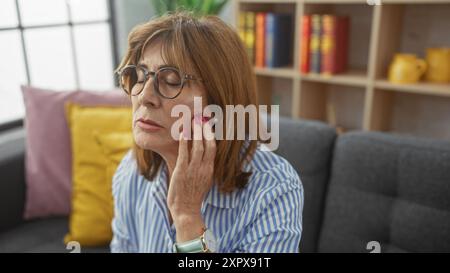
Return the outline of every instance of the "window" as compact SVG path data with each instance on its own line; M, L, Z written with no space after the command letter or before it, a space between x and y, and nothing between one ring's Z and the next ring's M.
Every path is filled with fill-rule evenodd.
M85 89L94 90L104 90L111 89L114 85L113 65L116 65L112 35L111 3L107 0L0 0L0 124L24 118L24 108L20 85L29 84L37 87L61 90Z

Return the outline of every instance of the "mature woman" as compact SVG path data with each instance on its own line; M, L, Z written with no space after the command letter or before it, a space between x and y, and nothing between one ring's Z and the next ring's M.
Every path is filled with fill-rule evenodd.
M298 252L302 229L303 190L298 174L286 160L263 148L258 140L214 140L214 123L194 114L194 97L202 97L203 107L213 103L224 109L226 105L256 105L255 77L244 46L235 32L217 17L195 17L186 13L177 13L158 18L137 26L130 32L128 50L118 69L122 87L132 100L134 147L122 160L113 179L113 192L115 204L115 217L112 224L114 236L111 245L112 252ZM184 105L192 109L192 126L183 126L179 139L172 137L171 129L178 117L172 117L171 112L176 105ZM250 127L247 121L245 129Z

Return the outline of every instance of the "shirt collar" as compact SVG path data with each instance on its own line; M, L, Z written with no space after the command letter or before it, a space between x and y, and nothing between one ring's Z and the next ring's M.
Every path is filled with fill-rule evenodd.
M168 191L167 184L167 168L165 163L163 162L160 166L158 171L153 182L154 183L153 187L153 191L163 192L161 193L165 195L166 195Z

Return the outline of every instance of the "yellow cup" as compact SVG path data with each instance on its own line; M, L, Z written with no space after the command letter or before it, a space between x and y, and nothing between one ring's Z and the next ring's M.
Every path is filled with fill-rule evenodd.
M412 54L396 54L389 68L388 76L388 80L393 83L403 84L407 84L414 83L418 82L427 69L427 65L425 61L416 57L416 55Z
M445 83L450 82L450 48L428 48L427 50L426 59L428 67L426 75L426 80L431 82L440 83Z

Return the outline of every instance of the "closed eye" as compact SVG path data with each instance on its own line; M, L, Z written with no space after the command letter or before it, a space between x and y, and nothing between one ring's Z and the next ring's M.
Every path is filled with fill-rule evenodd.
M173 83L169 81L165 80L164 81L165 83L171 86L178 86L180 85L179 81L178 83Z

